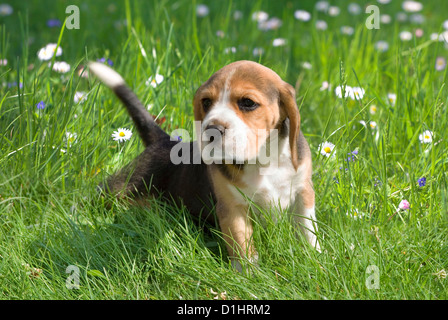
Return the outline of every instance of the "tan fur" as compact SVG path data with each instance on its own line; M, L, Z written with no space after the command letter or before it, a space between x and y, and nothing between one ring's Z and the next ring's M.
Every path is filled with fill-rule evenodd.
M234 196L229 190L230 182L216 167L210 166L210 173L215 191L215 195L219 200L217 201L216 210L220 227L225 241L229 256L232 259L237 259L240 257L251 256L255 252L251 240L253 231L248 212L249 209L247 205L236 201ZM235 180L230 183L234 186L244 187L244 184L237 180Z

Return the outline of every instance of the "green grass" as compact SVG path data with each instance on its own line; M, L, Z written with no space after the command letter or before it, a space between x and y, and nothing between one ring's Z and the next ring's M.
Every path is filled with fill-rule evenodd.
M443 42L429 40L431 33L440 31L448 3L437 1L424 2L425 23L398 22L394 15L402 10L400 0L378 7L393 18L392 24L382 24L378 31L365 28L366 14L352 16L346 10L349 1L337 1L342 13L335 18L314 10L314 1L297 4L291 1L206 1L211 13L203 18L195 16L196 3L188 1L118 1L112 5L105 1L40 1L13 1L14 15L0 18L0 58L8 58L8 65L0 68L0 298L5 299L213 299L216 295L230 299L448 299L447 280L441 275L448 268L447 169L447 107L446 70L436 72L434 65L438 56L448 57ZM145 104L152 104L151 113L167 120L160 125L169 132L177 128L193 129L192 99L196 88L216 70L233 60L248 59L261 62L297 88L303 131L312 149L320 242L324 253L317 253L300 237L295 237L292 225L283 217L275 225L269 217L264 228L255 220L255 241L261 263L248 274L239 274L231 268L219 230L213 228L205 230L193 224L186 211L155 200L149 208L143 209L116 202L108 210L96 192L96 185L144 149L136 134L127 142L118 145L110 136L119 127L133 128L131 121L113 93L93 79L78 77L78 66L103 57L108 57ZM70 73L58 74L37 58L37 51L49 42L57 43L59 38L63 53L56 61L67 61L71 66ZM65 8L73 3L81 9L80 30L48 28L45 21L52 18L66 19ZM278 30L260 31L250 15L259 9L283 20ZM338 98L333 91L340 84L365 88L365 94L360 101ZM66 289L69 265L80 269L79 288ZM367 267L377 265L380 280L378 289L369 289ZM318 153L319 144L328 140L336 145L334 157L324 157ZM405 43L399 39L400 31L424 30L424 36ZM312 12L312 21L304 22L293 19L297 8ZM421 144L418 137L426 129L436 133L432 144ZM164 75L164 81L155 89L144 82L157 73ZM73 97L76 91L88 92L87 100L75 104ZM388 41L389 51L380 52L374 48L378 40ZM329 28L323 32L314 28L315 20L326 20ZM279 37L287 39L287 46L273 48L272 40ZM354 27L354 35L342 35L339 29L345 24ZM397 211L401 199L410 201L411 210ZM376 121L377 127L373 133L360 122ZM66 132L76 133L76 141L67 144ZM355 162L347 162L348 153L358 149ZM243 11L243 18L235 21L232 15L236 9ZM356 219L346 214L356 209L364 217ZM387 99L388 92L398 97L393 107ZM321 91L322 81L328 81L333 89ZM423 176L427 178L426 186L420 187L416 181ZM252 53L257 46L265 49L260 57ZM35 108L38 101L45 101L45 110ZM13 82L22 82L23 88L7 85ZM236 47L236 53L225 53L228 47ZM371 105L378 106L375 115L369 112ZM310 62L312 69L303 69L303 62ZM224 31L224 37L216 36L218 30Z

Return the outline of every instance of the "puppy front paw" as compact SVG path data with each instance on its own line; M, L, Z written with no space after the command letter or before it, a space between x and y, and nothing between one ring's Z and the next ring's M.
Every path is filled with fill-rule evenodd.
M251 274L253 269L258 267L259 266L258 261L258 254L255 254L248 258L234 258L236 257L231 258L231 264L232 268L242 274L246 274L250 275Z

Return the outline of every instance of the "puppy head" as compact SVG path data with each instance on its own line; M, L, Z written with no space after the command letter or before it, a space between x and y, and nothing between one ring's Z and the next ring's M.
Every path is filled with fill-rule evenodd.
M251 61L239 61L230 64L217 71L197 91L193 100L195 121L201 122L201 130L198 135L202 150L212 143L221 147L222 153L216 153L212 155L213 160L219 160L230 159L241 163L256 158L261 148L266 142L271 129L279 129L280 125L287 117L290 121L289 141L291 149L291 156L293 164L296 170L298 166L297 151L297 138L299 133L300 117L295 100L295 91L293 87L285 82L273 70Z

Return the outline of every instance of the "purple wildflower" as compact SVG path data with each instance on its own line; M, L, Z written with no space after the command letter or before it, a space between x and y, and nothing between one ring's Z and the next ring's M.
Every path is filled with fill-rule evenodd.
M353 152L346 153L350 156L345 160L348 162L355 162L356 158L355 156L358 154L358 150L354 150Z
M45 101L41 101L36 104L37 109L44 109L46 106L44 102Z
M377 187L377 186L381 186L382 184L381 180L379 180L379 179L375 177L375 182L374 186Z
M10 88L15 87L17 86L17 82L9 82L8 84L7 82L7 87ZM23 88L23 84L21 81L19 84L19 88L21 89Z
M47 21L47 26L51 28L56 27L60 27L62 24L60 20L58 19L50 19L48 20Z
M424 187L426 184L426 179L427 178L423 177L419 179L418 178L418 183L420 187Z
M97 61L102 63L106 63L110 66L113 66L113 61L110 59L106 59L105 57L101 57L103 58L97 59Z

